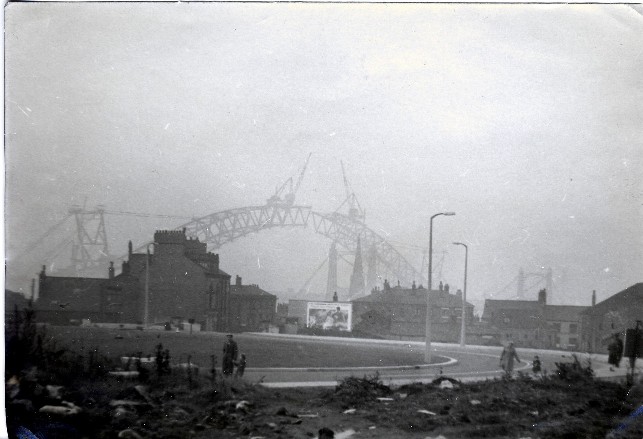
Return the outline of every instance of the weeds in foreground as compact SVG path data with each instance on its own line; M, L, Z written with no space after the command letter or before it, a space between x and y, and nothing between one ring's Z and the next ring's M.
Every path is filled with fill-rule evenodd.
M371 376L366 375L362 378L354 377L349 377L342 379L336 387L334 397L347 404L352 405L371 401L378 397L390 395L392 391L389 387L383 384L377 371Z
M590 381L594 379L594 371L592 367L591 359L587 359L585 365L583 365L576 354L572 354L573 362L569 363L555 363L556 369L554 376L559 379L566 381Z

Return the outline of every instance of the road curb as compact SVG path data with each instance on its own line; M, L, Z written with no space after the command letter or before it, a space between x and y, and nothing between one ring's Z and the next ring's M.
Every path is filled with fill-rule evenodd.
M437 363L414 365L390 366L371 366L349 367L306 367L290 368L286 367L258 368L247 368L246 372L321 372L344 371L366 371L389 370L410 370L429 369L447 367L453 366L459 363L457 359L440 355L440 356L448 359L448 361Z

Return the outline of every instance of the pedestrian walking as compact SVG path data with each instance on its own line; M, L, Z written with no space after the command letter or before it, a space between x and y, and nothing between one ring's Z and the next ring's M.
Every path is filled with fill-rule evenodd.
M236 367L235 376L237 378L242 378L244 374L247 362L246 356L243 352L240 356L239 360L235 363Z
M514 359L521 362L514 347L514 342L510 342L503 350L500 359L500 365L507 374L511 374L513 370L514 364Z
M233 374L234 369L234 365L237 359L238 353L238 348L237 343L233 339L233 335L228 333L227 338L223 346L222 371L224 376L229 376Z
M611 365L610 370L614 370L612 366L616 367L620 367L620 362L622 358L623 352L623 342L618 333L617 333L612 336L612 340L608 346L608 363Z

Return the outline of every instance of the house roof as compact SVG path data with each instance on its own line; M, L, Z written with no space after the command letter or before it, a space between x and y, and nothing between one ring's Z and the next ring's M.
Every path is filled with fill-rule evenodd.
M365 303L383 303L398 304L421 305L426 305L426 296L427 290L418 288L414 289L407 289L396 286L388 290L381 290L375 291L366 296L354 299L352 302ZM448 307L450 308L462 306L462 298L458 295L432 290L432 302L434 307ZM466 307L474 307L468 301Z
M230 291L231 295L244 296L250 296L270 298L276 298L278 297L265 291L258 287L258 285L252 284L248 285L230 285Z
M100 311L100 292L102 285L109 281L109 279L103 278L50 277L45 277L39 291L39 298L35 304L35 308L40 310L91 311Z
M582 313L586 315L599 314L623 305L633 305L637 303L643 303L643 283L637 283L620 292L615 294L592 307L587 307Z
M538 301L512 300L501 300L487 299L485 302L482 319L490 320L493 313L499 312L510 313L520 311L525 311L535 313L539 313L543 305Z
M544 313L546 321L580 321L580 316L581 312L588 308L587 306L580 306L558 305L546 305Z

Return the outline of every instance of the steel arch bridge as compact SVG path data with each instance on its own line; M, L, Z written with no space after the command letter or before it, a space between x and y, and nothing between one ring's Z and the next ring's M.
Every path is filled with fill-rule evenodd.
M176 228L185 229L187 236L198 237L201 242L206 242L214 250L241 237L278 227L312 227L316 233L326 236L348 251L355 252L358 237L366 251L374 247L377 252L377 262L384 272L389 273L402 283L408 285L413 281L424 282L425 278L388 242L362 222L350 216L336 212L330 213L314 212L310 206L269 203L265 205L236 208L218 212L193 220Z

